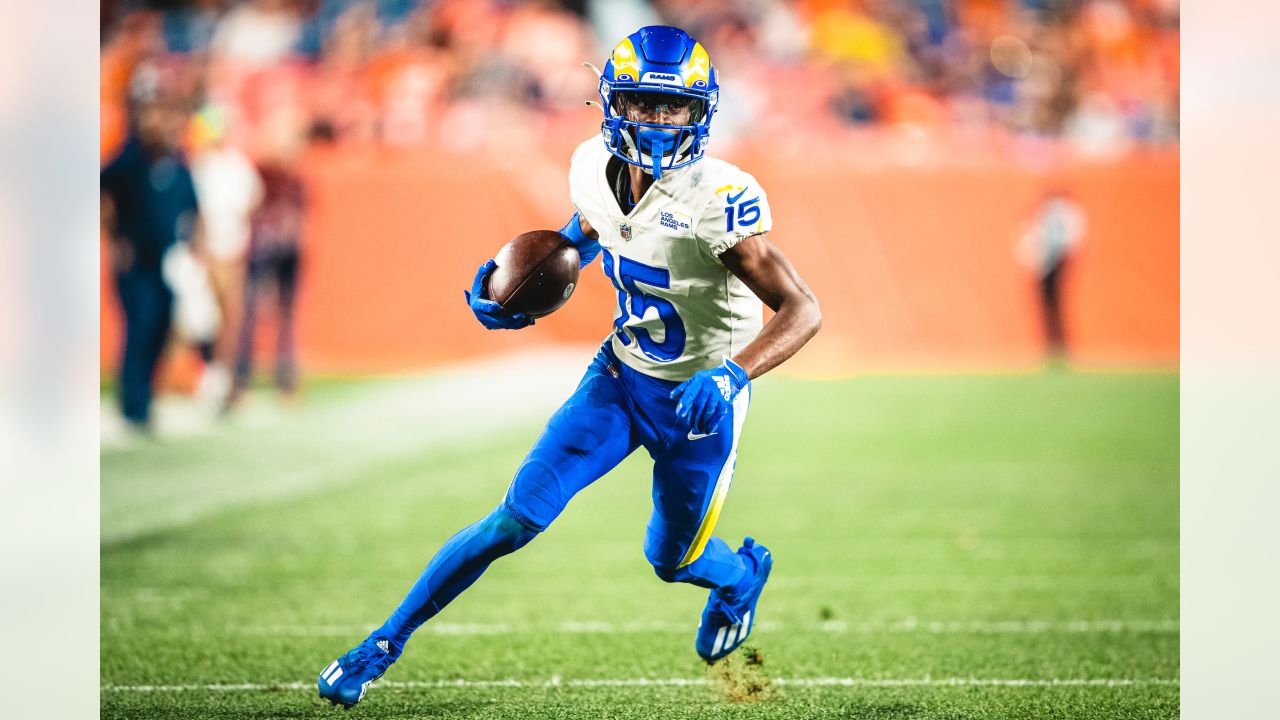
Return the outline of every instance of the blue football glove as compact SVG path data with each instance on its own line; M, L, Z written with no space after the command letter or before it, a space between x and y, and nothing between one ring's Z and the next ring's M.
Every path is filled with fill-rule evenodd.
M522 313L506 313L497 302L484 298L484 281L497 265L491 258L479 268L470 291L464 291L464 295L471 309L481 324L488 329L518 329L535 324L533 320Z
M677 417L688 424L693 433L705 435L713 433L732 407L733 400L741 390L749 385L748 373L728 358L721 366L697 372L670 392L670 398L678 398L676 410Z

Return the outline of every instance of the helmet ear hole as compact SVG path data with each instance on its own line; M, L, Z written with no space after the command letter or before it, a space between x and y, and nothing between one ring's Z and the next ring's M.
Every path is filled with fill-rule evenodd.
M690 116L691 122L696 123L701 122L706 116L707 104L705 100L700 100L692 104Z

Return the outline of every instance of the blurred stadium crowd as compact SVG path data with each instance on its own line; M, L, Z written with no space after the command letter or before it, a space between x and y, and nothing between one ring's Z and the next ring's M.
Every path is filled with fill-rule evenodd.
M1034 163L1063 157L1108 158L1179 141L1179 7L1173 0L110 0L101 6L101 158L107 261L126 321L120 383L124 416L139 429L148 426L152 382L172 326L203 356L200 392L225 409L248 387L257 317L270 299L276 315L276 385L288 396L297 386L292 319L307 213L303 150L316 143L393 152L424 147L458 157L510 164L519 159L562 159L599 122L594 75L583 62L601 64L614 43L644 24L679 25L703 42L720 72L722 100L713 130L712 153L728 155L761 142L787 154L810 142L809 162L918 162L1010 156Z
M126 104L132 80L143 67L184 93L196 107L212 104L228 116L232 141L254 154L282 133L301 127L341 142L400 146L439 143L465 152L497 134L551 131L558 120L568 120L580 135L583 101L594 98L594 78L582 62L601 63L613 43L644 23L667 23L683 27L708 46L725 88L713 138L721 146L743 136L764 138L865 127L904 125L942 132L992 128L1030 137L1065 136L1087 152L1107 154L1141 143L1176 143L1178 133L1179 11L1175 0L438 0L104 0L102 16L102 152L105 159L118 146L127 126Z

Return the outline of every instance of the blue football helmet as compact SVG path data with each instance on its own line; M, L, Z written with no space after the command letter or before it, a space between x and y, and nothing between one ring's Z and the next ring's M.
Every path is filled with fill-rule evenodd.
M710 122L717 108L719 91L717 74L704 47L681 29L665 26L649 26L640 29L623 40L613 49L601 73L598 91L603 103L604 120L600 129L607 149L620 159L643 168L657 179L665 172L689 165L704 156L710 135Z

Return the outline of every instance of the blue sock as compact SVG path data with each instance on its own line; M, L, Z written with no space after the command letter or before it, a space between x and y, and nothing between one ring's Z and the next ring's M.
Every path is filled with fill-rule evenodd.
M685 582L709 589L720 589L728 593L732 593L751 582L754 571L753 565L741 555L732 550L722 539L713 536L707 542L701 555L693 562L677 571L674 580L678 582Z
M538 534L524 525L507 509L505 501L484 518L454 535L434 556L398 607L375 634L390 639L399 652L414 631L475 582L493 561L526 545Z

